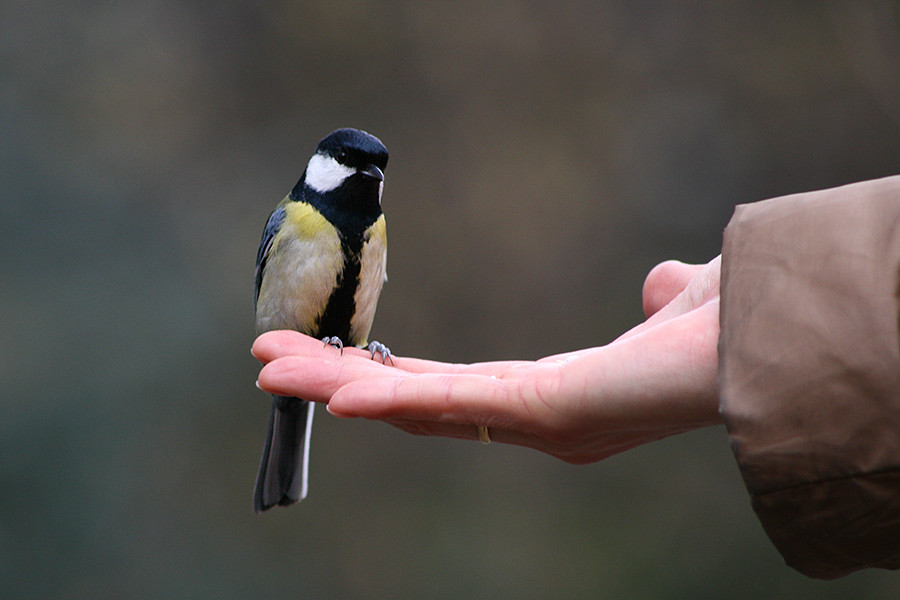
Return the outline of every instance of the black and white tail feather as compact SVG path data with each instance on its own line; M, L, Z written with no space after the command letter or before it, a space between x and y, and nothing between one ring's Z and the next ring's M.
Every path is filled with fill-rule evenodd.
M308 489L308 472L310 441L314 412L314 403L289 397L275 396L272 407L269 426L255 488L253 508L258 513L277 505L286 506L299 501L306 497Z

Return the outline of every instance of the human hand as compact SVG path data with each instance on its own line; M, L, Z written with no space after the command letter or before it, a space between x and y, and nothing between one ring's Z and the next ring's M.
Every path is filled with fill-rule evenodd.
M688 265L670 260L657 266L649 273L643 289L643 305L647 320L607 345L553 356L535 361L503 361L467 364L453 364L397 356L387 365L371 360L368 351L348 348L340 356L317 340L292 331L275 331L262 334L253 345L253 354L264 363L257 384L267 392L325 403L332 415L382 420L411 433L477 440L477 425L488 426L492 440L534 448L571 463L590 463L644 443L719 422L716 381L720 258L706 265Z

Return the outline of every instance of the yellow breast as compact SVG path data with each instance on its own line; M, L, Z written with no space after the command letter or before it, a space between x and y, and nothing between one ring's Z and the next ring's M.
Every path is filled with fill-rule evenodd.
M256 313L256 327L258 333L275 329L292 329L313 335L317 319L326 306L343 265L343 257L340 240L336 229L317 211L310 205L302 202L285 202L284 206L286 213L285 219L273 241L260 289Z

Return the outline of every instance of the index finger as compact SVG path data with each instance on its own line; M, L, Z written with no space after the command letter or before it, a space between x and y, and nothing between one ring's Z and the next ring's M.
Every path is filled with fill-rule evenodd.
M340 354L333 348L314 338L293 330L278 330L264 333L257 337L251 349L251 354L263 363L268 363L280 358L293 356L326 359L333 358L336 354L368 358L372 356L365 348L345 347ZM489 375L498 374L512 366L524 361L498 361L467 364L446 362L399 356L392 353L389 365L410 373L424 373L451 374L464 373ZM374 362L380 362L377 358Z

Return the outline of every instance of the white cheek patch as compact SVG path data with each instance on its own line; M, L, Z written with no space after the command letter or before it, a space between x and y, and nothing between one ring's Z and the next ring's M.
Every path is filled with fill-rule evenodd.
M339 163L333 158L324 154L316 153L310 160L307 166L305 183L316 191L322 193L328 192L333 190L340 186L346 179L355 173L355 170Z

